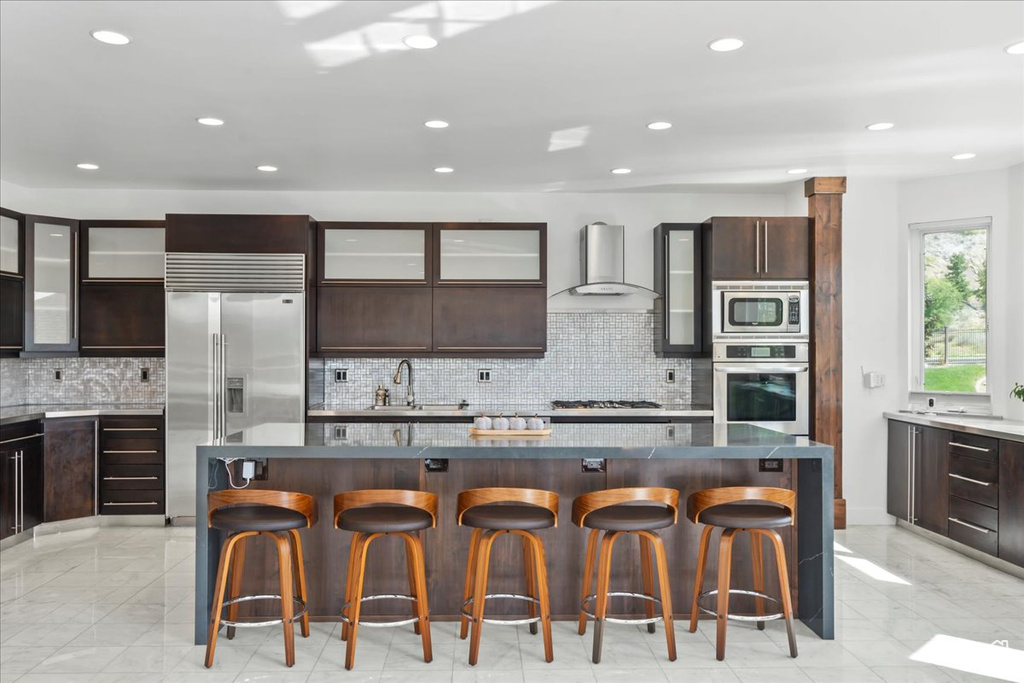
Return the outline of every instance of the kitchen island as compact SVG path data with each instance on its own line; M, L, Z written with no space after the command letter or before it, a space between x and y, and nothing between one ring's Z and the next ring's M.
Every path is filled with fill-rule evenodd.
M314 619L338 621L350 534L333 529L333 494L351 489L402 488L430 491L439 496L438 526L423 533L432 620L458 618L470 532L455 525L455 501L459 491L487 485L552 489L560 495L559 527L539 532L546 546L553 618L577 618L586 533L570 524L572 498L585 492L624 486L667 486L681 490L679 524L663 531L671 574L673 603L681 615L690 610L700 527L685 519L685 499L691 492L716 486L749 485L793 487L798 494L796 527L783 530L797 616L823 639L834 635L833 515L833 449L829 446L744 424L558 424L549 437L513 440L473 438L463 424L404 423L322 424L264 424L197 448L196 644L206 643L212 586L223 533L206 529L206 491L228 488L228 466L235 486L241 485L237 459L265 460L267 477L249 487L297 491L317 497L320 523L302 532L307 574L309 612ZM399 541L376 545L367 562L367 593L407 593L406 566ZM255 542L247 551L242 593L274 593L277 581L276 558L269 548ZM511 543L496 544L491 564L491 589L520 589L522 550ZM613 559L612 590L626 590L641 583L637 548L622 546ZM733 587L752 585L746 534L737 543ZM518 609L495 600L494 613ZM706 589L717 567L710 557ZM778 593L777 581L767 579L768 593ZM766 466L781 459L779 470Z

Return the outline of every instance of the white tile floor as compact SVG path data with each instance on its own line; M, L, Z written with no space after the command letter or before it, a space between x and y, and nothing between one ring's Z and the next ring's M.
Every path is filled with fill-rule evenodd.
M721 664L714 659L712 622L704 622L696 635L677 625L678 659L667 661L662 630L651 636L637 627L608 625L602 665L589 662L590 634L580 639L571 623L555 624L555 662L544 663L541 642L524 628L489 626L484 633L479 665L473 669L466 664L468 645L455 637L455 624L433 623L434 662L422 663L420 644L410 629L363 629L354 672L343 671L344 648L334 624L315 624L310 639L298 638L295 668L284 667L280 628L242 629L234 641L221 640L213 670L203 669L203 648L192 646L193 531L189 529L107 528L69 533L18 546L0 555L0 683L110 683L271 681L284 683L340 681L492 682L699 681L717 682L828 681L1024 681L1024 582L901 530L888 527L859 527L837 533L838 557L852 558L850 563L837 559L837 640L823 642L799 624L799 658L788 658L783 624L772 621L763 633L743 624L730 624L727 657ZM944 667L913 659L918 650L947 657ZM957 650L971 641L978 643L978 653ZM1011 649L991 647L996 640L1008 640ZM973 673L986 666L994 678Z

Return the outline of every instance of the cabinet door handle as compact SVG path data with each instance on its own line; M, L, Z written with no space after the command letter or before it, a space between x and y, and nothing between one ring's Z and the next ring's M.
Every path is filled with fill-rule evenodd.
M4 444L11 443L34 438L41 437L45 434L42 433L35 434L19 437L14 438L6 440L0 441L0 444Z
M113 432L136 431L157 431L160 429L157 427L129 427L125 428L103 428L102 431L106 432L108 431Z
M961 443L951 441L949 446L955 446L971 450L982 452L990 452L990 449L988 448L979 447Z
M22 484L19 464L20 458L20 452L16 452L11 458L14 462L15 477L14 488L14 525L12 528L13 533L18 533L20 502Z
M132 476L128 477L103 477L103 481L141 481L158 480L157 476Z
M104 450L103 453L106 454L155 454L159 452L156 450Z
M755 237L756 241L755 252L755 265L756 273L760 274L760 221L756 221L755 226Z
M954 517L948 517L949 521L965 526L971 529L982 533L987 534L991 532L989 529L972 524L959 519Z
M79 336L79 314L78 310L79 302L79 295L78 278L77 274L79 259L79 234L77 226L74 231L74 259L71 265L71 270L72 280L74 284L74 298L72 302L73 328L74 339L77 340Z
M975 484L987 487L991 485L991 482L986 482L962 476L951 472L948 476L954 478L965 481Z
M766 220L764 224L764 263L765 267L764 271L766 275L769 271L768 252L769 246L769 242L768 221Z
M103 505L108 506L128 506L151 505L159 505L159 502L149 501L145 501L143 502L104 502Z

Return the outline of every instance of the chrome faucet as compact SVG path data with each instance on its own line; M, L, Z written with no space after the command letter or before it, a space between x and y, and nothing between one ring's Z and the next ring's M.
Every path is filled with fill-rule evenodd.
M401 385L402 369L405 365L408 369L407 404L409 406L415 406L415 398L413 384L413 369L411 363L408 359L403 359L399 364L393 378L393 384L397 385Z

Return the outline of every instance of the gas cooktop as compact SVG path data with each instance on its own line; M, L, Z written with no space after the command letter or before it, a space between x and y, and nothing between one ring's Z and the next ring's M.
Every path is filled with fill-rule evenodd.
M648 401L603 400L589 400L561 401L557 400L551 402L553 408L561 410L568 409L661 409L662 405Z

